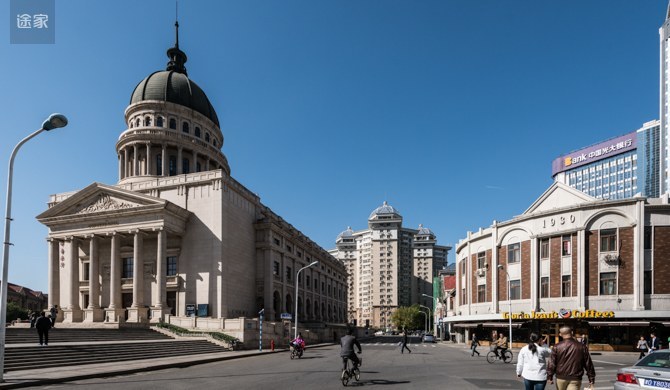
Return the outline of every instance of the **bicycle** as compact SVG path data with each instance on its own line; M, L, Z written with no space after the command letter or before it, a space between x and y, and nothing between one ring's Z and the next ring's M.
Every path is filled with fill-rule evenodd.
M303 354L303 349L301 348L299 348L293 345L291 345L290 348L290 359L292 359L292 360L296 357L301 358Z
M357 381L361 380L360 379L360 372L359 367L362 363L362 358L359 358L359 365L352 364L351 368L348 367L348 363L350 359L347 357L342 357L345 367L342 372L341 379L343 386L347 386L351 378L353 378Z
M509 349L505 349L507 350L501 351L498 355L493 351L488 352L487 356L486 357L487 361L489 364L493 364L496 360L500 360L504 363L511 363L513 358L513 354Z

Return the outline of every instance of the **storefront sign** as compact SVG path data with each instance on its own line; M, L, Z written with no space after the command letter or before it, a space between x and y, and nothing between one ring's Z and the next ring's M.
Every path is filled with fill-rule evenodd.
M559 311L543 312L538 312L532 311L527 313L525 312L512 313L512 319L515 320L549 319L584 319L607 318L614 318L616 314L612 311L608 311L586 310L582 311L578 310L560 309ZM510 317L509 312L503 312L503 319L509 319Z

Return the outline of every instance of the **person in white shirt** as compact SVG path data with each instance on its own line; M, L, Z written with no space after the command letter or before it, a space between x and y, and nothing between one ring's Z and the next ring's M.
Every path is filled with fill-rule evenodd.
M526 390L544 390L547 382L547 360L550 356L551 352L548 348L538 345L540 338L536 333L531 333L529 344L523 347L519 353L516 371L518 377L523 377Z

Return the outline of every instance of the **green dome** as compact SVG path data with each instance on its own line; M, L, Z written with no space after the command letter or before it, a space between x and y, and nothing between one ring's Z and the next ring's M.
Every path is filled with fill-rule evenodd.
M130 104L148 100L156 100L169 102L181 105L192 109L207 117L220 127L219 121L216 113L205 93L197 84L189 79L186 74L172 70L154 72L139 83L135 88L131 96Z

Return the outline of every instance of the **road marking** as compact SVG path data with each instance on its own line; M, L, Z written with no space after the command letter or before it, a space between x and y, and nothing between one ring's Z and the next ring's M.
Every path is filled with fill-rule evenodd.
M615 365L624 366L630 365L632 364L618 363L606 361L596 360L592 360L592 362L603 363Z

